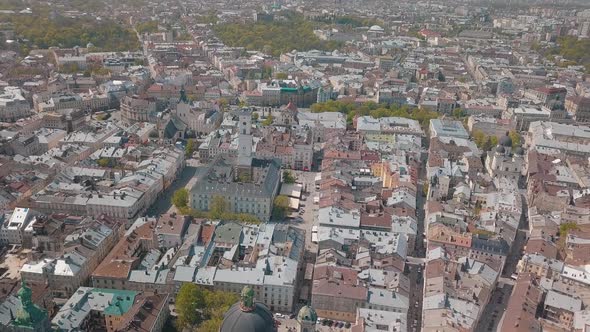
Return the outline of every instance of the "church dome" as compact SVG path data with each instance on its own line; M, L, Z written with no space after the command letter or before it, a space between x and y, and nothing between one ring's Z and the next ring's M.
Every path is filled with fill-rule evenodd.
M316 322L318 317L317 314L314 309L309 306L305 306L300 309L298 314L297 316L297 320L301 322L311 322L315 323Z
M383 32L384 30L383 28L377 25L374 25L370 27L369 31L376 32Z
M497 153L501 153L501 154L505 153L505 149L503 145L502 146L501 144L497 146L495 150Z
M223 321L221 325L220 332L276 332L277 330L273 316L269 309L264 304L254 302L254 291L250 286L245 286L241 294L241 301L235 304L225 313Z

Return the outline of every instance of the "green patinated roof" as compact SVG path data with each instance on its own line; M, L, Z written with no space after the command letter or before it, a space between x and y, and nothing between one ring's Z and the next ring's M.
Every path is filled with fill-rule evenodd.
M312 308L309 306L305 306L300 309L300 310L297 317L298 321L302 322L304 321L311 322L315 323L318 317L316 311Z
M47 312L35 305L32 301L32 290L28 287L23 278L21 281L21 288L18 292L17 295L21 303L21 308L16 312L16 316L12 324L16 326L33 328L46 319L47 319Z
M299 88L287 87L281 87L281 92L284 92L295 93L301 90L305 92L311 91L312 89L311 87L306 85Z
M104 309L104 315L111 315L120 316L126 313L132 306L134 302L137 292L133 291L122 290L108 289L94 288L92 292L99 292L113 294L113 298L110 305Z

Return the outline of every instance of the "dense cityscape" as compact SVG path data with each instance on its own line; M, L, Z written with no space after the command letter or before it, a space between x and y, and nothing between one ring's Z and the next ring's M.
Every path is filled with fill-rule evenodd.
M177 332L418 332L590 332L590 0L329 0L219 0L0 0L0 332L114 332L118 331Z

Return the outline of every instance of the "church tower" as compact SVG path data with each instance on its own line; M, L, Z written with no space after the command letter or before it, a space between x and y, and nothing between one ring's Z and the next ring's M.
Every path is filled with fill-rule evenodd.
M240 182L251 182L253 179L252 158L252 150L253 146L251 128L252 124L251 113L250 109L243 109L239 112L238 119L238 157L234 175L234 180Z
M315 325L317 321L318 316L314 309L309 306L303 306L300 310L297 316L298 327L297 332L315 332Z

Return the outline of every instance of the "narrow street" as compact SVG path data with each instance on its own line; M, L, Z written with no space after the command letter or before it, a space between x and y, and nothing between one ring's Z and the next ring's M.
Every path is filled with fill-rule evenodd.
M409 276L411 285L410 303L410 307L408 311L408 331L420 331L422 323L422 314L424 279L424 273L426 249L424 238L425 227L424 222L425 217L424 206L426 202L426 197L422 190L424 182L426 179L426 163L425 158L422 158L422 162L419 173L418 187L416 201L416 208L417 230L413 257L408 257L407 262L409 269Z
M171 199L175 191L181 188L186 186L193 177L197 175L198 168L193 166L185 166L181 173L177 178L157 199L148 210L146 214L148 216L155 216L165 214L172 206Z
M528 221L527 215L528 207L526 199L526 195L522 194L522 207L523 213L519 224L519 228L516 234L515 239L508 254L500 277L496 286L491 295L490 299L483 312L490 313L481 316L476 331L496 331L501 321L507 307L514 285L514 281L510 278L512 274L517 273L516 269L518 262L522 256L523 249L527 241Z
M512 284L499 281L491 296L489 301L483 310L483 314L481 318L475 331L489 331L487 332L497 331L498 326L505 311L513 288Z
M408 318L408 331L420 331L421 327L422 311L423 288L423 284L424 280L423 276L424 270L423 272L422 264L407 264L410 272L408 276L410 280L411 286L411 292L409 301Z

